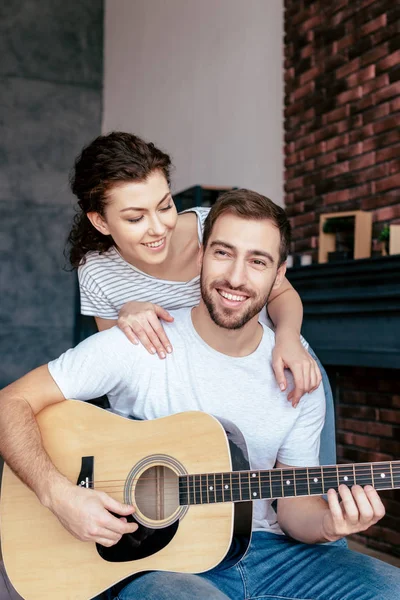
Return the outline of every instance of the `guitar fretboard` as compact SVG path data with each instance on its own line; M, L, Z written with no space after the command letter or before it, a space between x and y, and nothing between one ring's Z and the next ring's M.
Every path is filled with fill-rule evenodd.
M355 484L363 486L371 485L378 490L400 488L400 461L353 464L342 465L279 469L257 471L237 471L222 473L215 473L188 475L179 476L179 499L181 505L206 504L224 502L235 502L262 499L273 499L287 497L319 495L325 494L330 488L337 490L342 483L350 487Z

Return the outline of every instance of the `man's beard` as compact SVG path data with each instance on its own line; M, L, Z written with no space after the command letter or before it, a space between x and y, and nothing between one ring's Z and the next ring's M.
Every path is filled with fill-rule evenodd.
M254 299L254 294L248 290L243 286L237 288L233 288L226 279L212 283L212 287L210 291L204 283L201 271L200 279L201 293L202 299L207 308L211 318L215 324L222 328L233 330L240 329L255 316L260 313L267 303L270 294L274 284L273 283L267 293L257 299L248 306L247 310L240 314L235 314L236 310L225 307L217 308L211 294L212 290L216 290L216 288L227 288L231 289L233 294L236 292L246 294L250 299Z

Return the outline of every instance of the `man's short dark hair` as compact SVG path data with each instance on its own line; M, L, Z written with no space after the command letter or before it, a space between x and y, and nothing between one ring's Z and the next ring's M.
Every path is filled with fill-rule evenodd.
M244 219L253 220L271 220L279 230L280 234L279 266L286 261L290 246L291 236L291 226L284 210L266 197L253 191L245 189L239 189L237 190L231 190L221 195L211 209L205 221L203 237L203 245L206 247L215 223L219 217L225 214L232 214Z

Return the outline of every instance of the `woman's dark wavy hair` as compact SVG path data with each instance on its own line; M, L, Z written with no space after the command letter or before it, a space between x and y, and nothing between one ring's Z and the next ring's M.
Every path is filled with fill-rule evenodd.
M76 159L70 180L71 190L78 199L79 209L74 218L72 229L68 237L69 251L69 258L72 266L76 268L85 262L85 256L89 251L106 252L114 243L112 237L101 234L91 223L87 216L87 212L96 212L104 217L108 194L112 188L119 184L134 182L142 183L155 171L161 171L170 185L170 179L171 161L170 157L155 146L132 134L121 132L112 132L107 135L100 136L82 150L81 154Z

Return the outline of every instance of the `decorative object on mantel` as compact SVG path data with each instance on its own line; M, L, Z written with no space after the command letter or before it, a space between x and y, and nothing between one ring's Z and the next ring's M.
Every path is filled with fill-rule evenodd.
M378 239L381 243L381 251L383 256L389 255L389 251L390 229L388 224L385 224L378 237Z
M318 262L323 263L341 260L367 258L371 257L372 219L372 213L358 210L335 213L328 213L320 215L319 249Z
M391 224L389 228L390 229L389 238L389 251L390 255L399 254L400 254L400 224Z

